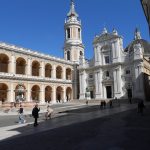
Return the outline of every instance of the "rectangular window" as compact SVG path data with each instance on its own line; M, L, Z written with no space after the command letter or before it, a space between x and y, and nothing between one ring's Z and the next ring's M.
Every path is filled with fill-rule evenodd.
M67 38L70 38L70 28L68 28L67 31Z
M78 37L80 40L80 28L78 28Z
M105 64L109 64L110 63L109 56L105 56Z
M93 77L92 73L91 75L90 73L89 78L92 79Z
M126 74L130 74L130 70L126 70Z

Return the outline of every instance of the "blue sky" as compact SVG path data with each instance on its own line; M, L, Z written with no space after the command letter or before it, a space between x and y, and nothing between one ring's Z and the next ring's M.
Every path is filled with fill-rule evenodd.
M59 57L63 57L64 33L64 21L69 10L70 6L70 0L0 0L0 41L20 46L34 50L37 50L43 53L50 54ZM136 26L140 28L142 38L149 41L148 26L139 0L75 0L76 10L79 15L82 21L82 25L83 33L82 31L83 42L85 46L85 52L86 58L92 58L93 54L93 49L92 42L96 34L100 34L105 26L111 33L113 28L117 29L118 33L123 36L124 40L124 48L133 40L134 36L134 31Z

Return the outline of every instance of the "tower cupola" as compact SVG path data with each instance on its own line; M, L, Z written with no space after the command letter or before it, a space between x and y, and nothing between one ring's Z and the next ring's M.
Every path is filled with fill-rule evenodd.
M81 54L83 57L84 53L84 45L82 43L82 33L81 35L82 30L81 25L81 21L79 20L79 16L76 11L75 8L75 4L73 0L71 0L69 13L67 14L67 18L66 18L64 27L65 31L65 35L64 52L64 58L67 60L73 61L79 63L80 58Z

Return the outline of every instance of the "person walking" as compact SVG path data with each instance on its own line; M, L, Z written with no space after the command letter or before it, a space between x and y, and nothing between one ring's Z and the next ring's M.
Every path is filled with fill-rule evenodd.
M138 103L138 114L139 112L142 116L143 114L143 109L145 108L144 101L143 100L139 100Z
M24 110L21 104L20 107L18 111L19 115L19 119L18 123L25 123L27 121L24 119L23 112Z
M111 99L109 102L110 109L111 108L113 107L113 103Z
M45 115L45 116L46 121L49 117L51 120L51 117L53 110L54 109L50 108L49 104L47 107L47 111Z
M38 125L38 121L40 108L38 108L38 104L36 104L32 111L32 116L33 116L35 120L34 121L34 126L36 127Z

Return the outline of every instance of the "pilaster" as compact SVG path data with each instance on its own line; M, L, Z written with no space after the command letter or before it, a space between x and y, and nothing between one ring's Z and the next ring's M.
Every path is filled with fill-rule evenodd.
M13 83L11 81L8 92L8 96L7 101L10 102L14 102L15 100L13 87Z
M52 93L52 103L55 104L56 102L56 88L57 87L53 86Z
M53 64L52 69L52 78L55 79L56 79L56 66L57 65Z
M39 98L40 102L40 103L44 104L45 102L45 91L43 83L40 87L40 100Z
M40 70L40 75L41 77L45 77L45 63L42 61L40 65L41 65Z

